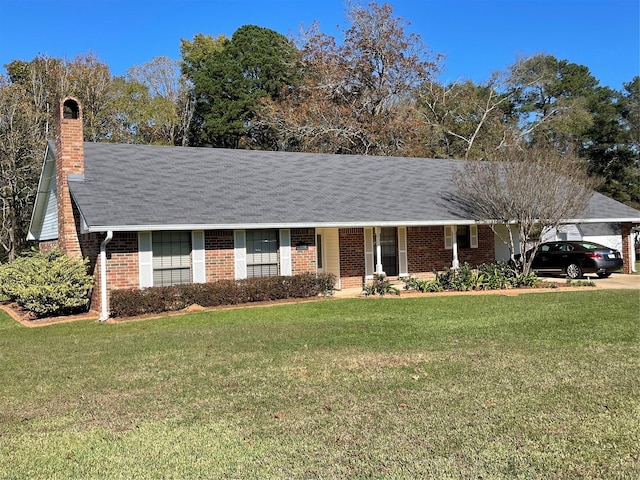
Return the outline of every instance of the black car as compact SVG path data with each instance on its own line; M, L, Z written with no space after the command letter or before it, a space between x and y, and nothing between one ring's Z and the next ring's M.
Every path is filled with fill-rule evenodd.
M601 278L606 278L613 272L621 270L623 266L621 255L618 251L596 243L587 241L555 241L540 244L530 267L537 273L557 274L564 273L571 279L581 278L584 273L595 273ZM525 254L530 258L532 249Z

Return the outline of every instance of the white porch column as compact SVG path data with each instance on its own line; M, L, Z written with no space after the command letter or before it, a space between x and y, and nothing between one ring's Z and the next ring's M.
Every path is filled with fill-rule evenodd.
M377 275L384 275L381 256L381 227L375 227L376 245L376 269L375 271Z
M457 227L458 226L455 225L451 226L452 238L452 254L453 258L452 263L452 268L457 269L459 268L458 250L457 241Z
M630 264L631 266L631 271L632 273L636 273L636 266L635 236L635 229L631 227L629 235Z

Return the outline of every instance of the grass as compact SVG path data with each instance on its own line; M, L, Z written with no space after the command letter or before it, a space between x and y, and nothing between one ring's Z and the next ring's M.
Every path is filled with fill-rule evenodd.
M497 295L350 299L199 313L148 321L108 325L85 321L28 330L0 313L0 478L25 479L109 478L640 478L640 347L640 298L637 291L606 290L525 294L515 297Z

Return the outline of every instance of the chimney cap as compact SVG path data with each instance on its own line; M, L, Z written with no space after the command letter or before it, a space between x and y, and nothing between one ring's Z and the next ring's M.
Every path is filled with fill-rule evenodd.
M62 118L67 119L73 119L75 120L81 118L81 109L79 101L76 98L68 97L62 100Z

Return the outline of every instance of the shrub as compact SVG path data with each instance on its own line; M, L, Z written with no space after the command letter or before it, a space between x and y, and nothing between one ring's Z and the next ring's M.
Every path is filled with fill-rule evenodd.
M520 274L506 262L499 261L493 263L480 265L476 271L466 263L457 269L452 268L442 272L435 272L435 279L423 281L411 278L402 278L406 288L422 292L453 291L462 291L488 289L492 290L499 289L525 287L533 287L539 285L539 279L533 272L527 275Z
M33 251L19 257L11 263L0 266L0 293L39 317L72 313L84 310L89 302L88 292L93 284L93 279L87 272L88 260L73 259L67 256L60 250L56 248L47 252Z
M396 295L400 295L399 289L395 288L388 280L385 275L377 274L372 283L363 285L363 292L366 296L379 294L377 295L383 296L388 293L392 293Z
M231 280L223 280L211 283L179 285L171 287L153 287L141 290L135 289L117 290L111 291L110 304L111 315L118 317L133 316L179 310L193 304L208 307L295 298L307 298L319 295L331 295L335 284L335 276L331 274L314 275L307 273L299 276L256 278L237 281Z

